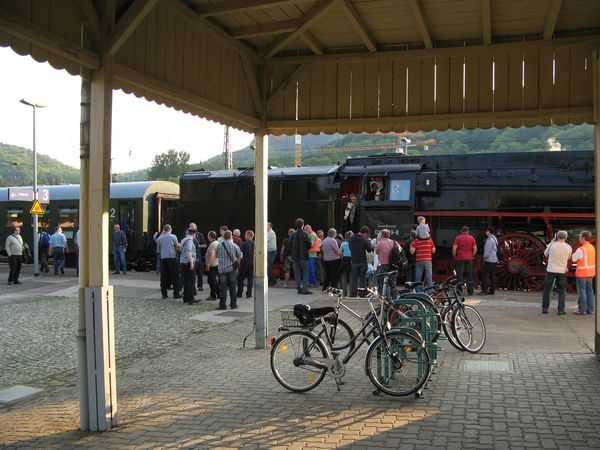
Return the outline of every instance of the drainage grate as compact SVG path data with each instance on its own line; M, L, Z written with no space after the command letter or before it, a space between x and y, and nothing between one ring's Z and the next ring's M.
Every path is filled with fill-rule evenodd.
M251 312L231 311L227 311L222 313L216 314L219 316L238 317L244 317L253 315L253 313Z
M514 367L512 361L504 361L500 360L494 361L475 361L471 360L469 361L465 361L463 366L463 370L467 372L489 372L510 373L514 373Z

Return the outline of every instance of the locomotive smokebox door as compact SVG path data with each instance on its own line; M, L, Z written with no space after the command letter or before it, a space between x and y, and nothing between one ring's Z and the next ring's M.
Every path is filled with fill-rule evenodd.
M423 172L418 174L417 173L416 184L416 193L428 193L430 194L438 192L438 172Z

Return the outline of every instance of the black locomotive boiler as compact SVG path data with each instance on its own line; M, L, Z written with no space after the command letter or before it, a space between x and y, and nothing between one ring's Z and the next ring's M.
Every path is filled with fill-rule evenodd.
M384 228L390 229L395 239L405 241L419 214L426 217L438 250L434 262L434 275L440 278L446 276L453 266L450 249L461 227L466 224L481 245L486 226L496 226L505 257L497 267L499 286L510 289L537 290L541 287L545 270L543 251L556 230L563 229L571 231L573 244L578 232L583 229L594 230L594 157L591 151L541 152L464 154L460 155L414 156L394 154L349 158L343 165L328 167L285 168L269 168L268 220L272 222L280 243L297 217L303 217L314 229L334 227L340 231L344 230L343 214L350 195L355 194L359 198L354 228L364 225L369 226L373 235ZM180 205L185 221L196 221L202 230L216 229L223 224L243 230L254 228L254 169L239 170L195 171L182 175ZM375 182L377 194L374 201L368 192Z

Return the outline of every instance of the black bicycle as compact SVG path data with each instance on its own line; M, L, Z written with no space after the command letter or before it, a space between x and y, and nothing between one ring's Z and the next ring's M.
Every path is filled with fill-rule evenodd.
M373 337L366 353L364 367L370 380L379 391L395 396L403 396L420 393L430 374L430 358L425 345L412 331L401 328L389 330L386 325L386 320L383 316L383 308L379 308L379 315L376 315L373 300L378 298L376 292L371 292L367 298L372 315L370 320L362 324L362 328L348 342L336 343L330 337L331 323L324 318L337 316L336 308L331 307L319 308L309 308L304 305L296 305L293 310L301 326L297 329L290 330L279 336L273 343L270 358L271 369L278 382L287 389L296 392L306 392L318 386L328 374L334 378L339 389L346 371L346 365L366 341ZM348 353L340 358L340 352L348 350Z

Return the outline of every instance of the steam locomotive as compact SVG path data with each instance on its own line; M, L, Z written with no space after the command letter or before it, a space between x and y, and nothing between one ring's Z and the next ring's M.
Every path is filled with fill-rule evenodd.
M334 227L339 231L344 231L344 210L351 193L359 198L353 228L368 225L374 237L383 228L389 229L396 240L405 241L419 214L426 217L438 250L434 260L434 276L439 279L446 277L453 267L451 252L453 241L463 225L467 225L482 247L484 231L487 226L495 226L505 258L497 266L498 285L506 289L539 290L542 286L545 269L543 254L545 245L560 228L571 232L570 240L575 246L577 233L584 229L594 231L594 157L591 151L564 151L560 152L539 152L422 156L391 154L350 158L342 165L329 167L269 168L268 216L281 241L297 217L303 217L314 229ZM238 170L194 171L181 175L180 192L181 219L186 222L195 221L202 230L216 229L223 224L242 229L253 229L255 197L252 167ZM372 185L378 191L374 200L367 194ZM480 255L475 262L475 274L481 263Z

